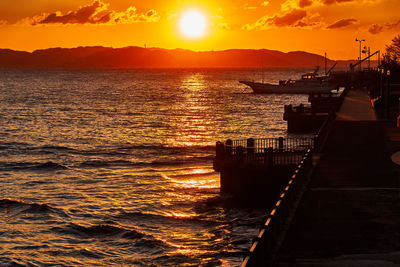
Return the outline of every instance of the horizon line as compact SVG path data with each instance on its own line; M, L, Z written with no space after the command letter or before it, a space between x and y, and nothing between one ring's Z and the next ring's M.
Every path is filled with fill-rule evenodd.
M84 46L64 47L59 46L43 48L40 48L32 50L21 50L10 48L4 48L0 47L0 50L10 50L20 52L35 53L33 52L54 49L70 49L89 48L93 48L97 47L115 49L133 48L150 49L157 49L168 50L172 51L175 50L179 50L188 51L196 53L209 52L221 52L233 50L247 50L260 51L264 50L283 53L287 54L297 52L301 52L319 56L324 57L326 56L302 50L294 50L285 52L285 51L271 49L265 48L233 48L217 50L196 50L181 48L177 47L177 48L150 47L133 45L118 47L109 46L95 45L88 45ZM358 59L331 59L327 58L328 60L337 61L355 61Z

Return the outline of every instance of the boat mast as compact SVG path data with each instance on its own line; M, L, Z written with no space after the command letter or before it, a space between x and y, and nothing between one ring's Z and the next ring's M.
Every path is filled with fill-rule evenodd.
M262 72L262 83L264 83L264 73L263 58L263 53L261 56L261 66L262 70L261 68Z
M327 75L327 55L325 50L325 75Z

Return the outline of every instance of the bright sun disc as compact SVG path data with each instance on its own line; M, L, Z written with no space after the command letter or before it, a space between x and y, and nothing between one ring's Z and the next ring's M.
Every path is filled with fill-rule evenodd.
M183 34L188 37L193 38L199 37L205 34L206 22L204 15L199 12L195 11L188 11L186 12L185 12L180 20L180 27Z

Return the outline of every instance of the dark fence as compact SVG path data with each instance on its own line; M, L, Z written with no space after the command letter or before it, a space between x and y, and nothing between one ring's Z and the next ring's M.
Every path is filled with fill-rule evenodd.
M307 152L301 154L301 158L296 162L300 162L296 170L281 194L274 207L268 215L266 220L259 233L252 245L241 266L243 267L256 266L271 266L278 250L283 241L286 232L294 215L295 211L309 180L310 171L312 167L312 152L321 152L333 128L336 117L335 111L331 111L314 138L300 138L288 139L283 142L281 137L277 144L272 141L272 149L267 149L267 151L287 151L287 153L296 154L295 151L299 152L302 150ZM270 147L271 143L257 142L261 148ZM347 93L347 89L342 92L340 97L342 102ZM299 156L292 156L293 161ZM231 153L237 150L232 148Z
M285 187L271 212L269 213L265 222L262 226L258 235L252 245L241 266L243 267L256 266L267 266L272 264L276 254L284 238L284 234L287 230L289 224L292 218L303 193L308 182L309 176L309 172L312 166L312 158L311 149L308 149L304 155L297 168Z
M302 158L305 151L314 148L315 138L285 138L275 138L255 139L251 138L246 140L227 140L225 143L217 142L216 147L216 159L233 160L242 163L259 163L271 166L274 165L293 165L298 163Z
M268 215L266 220L258 235L254 241L241 266L243 267L254 266L267 266L272 265L273 261L296 210L297 206L308 183L313 163L312 156L312 152L321 152L326 143L335 123L336 115L335 110L332 110L318 131L313 138L274 138L238 140L228 140L225 142L217 142L216 151L216 159L236 160L238 162L257 162L269 165L281 165L296 164L297 168L294 173L290 178L274 207ZM348 91L347 88L339 95L339 105L341 105Z

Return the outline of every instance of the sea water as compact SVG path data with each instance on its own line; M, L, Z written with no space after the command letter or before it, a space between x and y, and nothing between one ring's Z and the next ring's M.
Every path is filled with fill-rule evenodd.
M227 205L219 192L219 174L212 169L215 142L219 140L287 136L286 123L282 118L285 104L307 103L307 96L291 95L256 95L246 86L238 83L238 79L261 80L277 83L279 79L298 78L305 70L286 70L266 70L263 74L257 70L0 70L0 266L41 266L45 265L72 266L224 266L240 265L243 254L249 247L268 211Z

